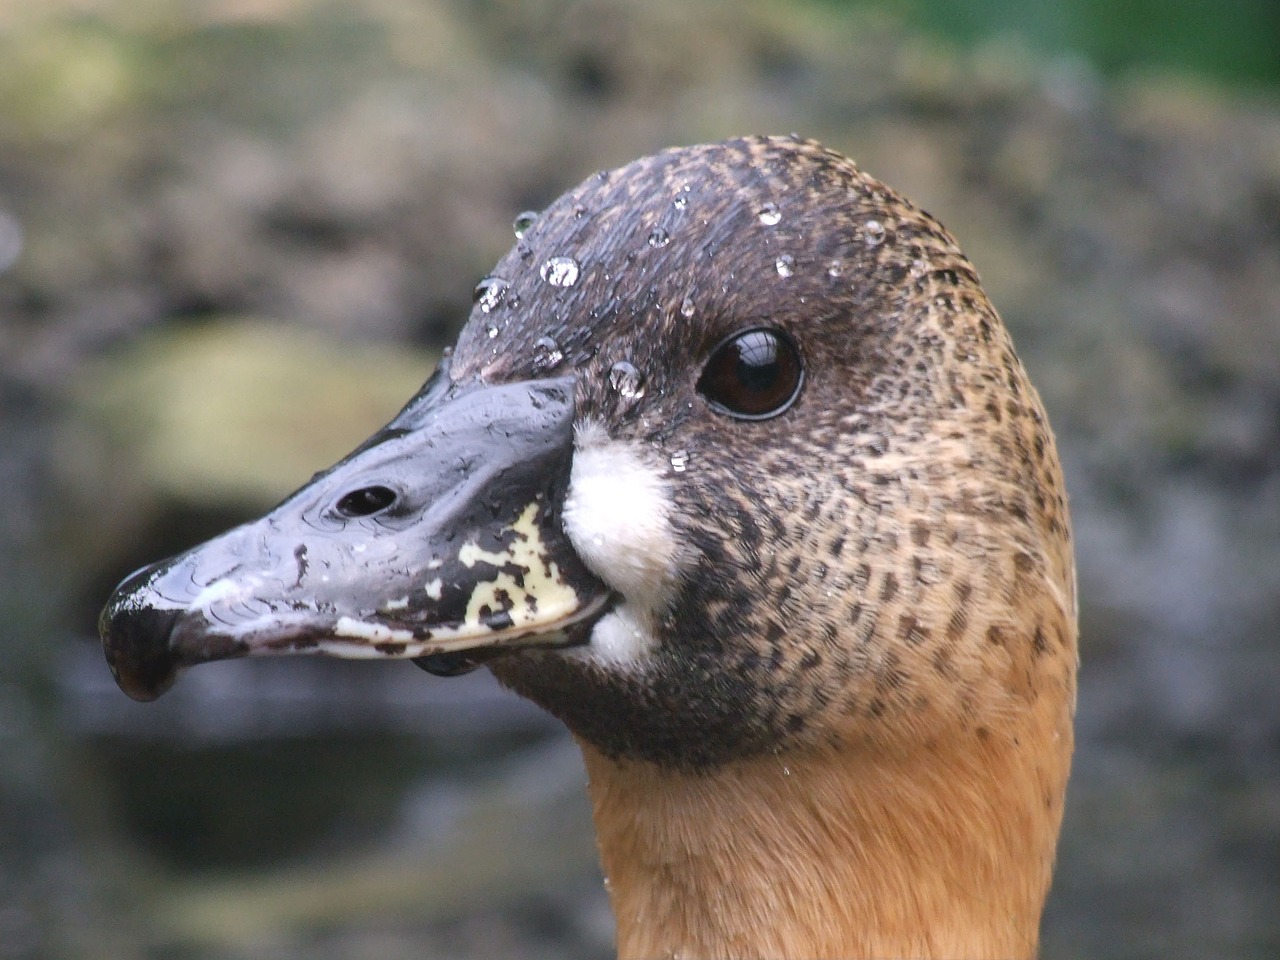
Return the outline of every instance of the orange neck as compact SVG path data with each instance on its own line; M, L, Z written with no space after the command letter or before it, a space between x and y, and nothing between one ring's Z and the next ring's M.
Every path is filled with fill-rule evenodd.
M617 921L620 958L683 957L915 957L1017 958L1035 956L1041 910L1048 889L1071 748L1070 727L1054 723L1058 736L1030 737L1025 726L1016 736L957 734L948 745L903 750L826 748L741 762L704 774L681 773L636 761L613 761L583 744L602 862Z

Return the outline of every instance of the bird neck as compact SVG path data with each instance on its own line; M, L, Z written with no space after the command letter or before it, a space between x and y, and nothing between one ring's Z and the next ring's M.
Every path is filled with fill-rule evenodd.
M1042 907L1048 889L1070 756L1070 727L1038 737L969 734L925 749L820 749L742 761L704 773L682 772L644 762L610 759L583 744L602 863L617 922L619 957L917 957L1015 958L1035 956Z

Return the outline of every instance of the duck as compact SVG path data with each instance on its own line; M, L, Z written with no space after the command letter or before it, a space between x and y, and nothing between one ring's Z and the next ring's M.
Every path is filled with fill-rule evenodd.
M261 518L126 577L105 605L99 625L108 667L130 697L153 700L192 664L238 656L315 653L346 658L403 658L444 676L481 667L564 722L581 749L620 958L1034 957L1052 872L1072 754L1077 665L1077 596L1069 514L1060 461L1045 410L974 268L939 221L835 151L801 137L755 136L668 150L592 176L540 212L517 219L515 246L477 286L469 319L429 380L388 425Z

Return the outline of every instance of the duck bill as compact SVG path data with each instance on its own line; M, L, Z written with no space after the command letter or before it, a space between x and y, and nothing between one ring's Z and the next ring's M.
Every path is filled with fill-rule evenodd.
M136 700L153 700L166 690L183 667L248 654L317 653L349 658L418 658L429 669L463 656L479 660L516 647L578 643L610 602L609 591L585 569L562 530L560 511L567 488L572 455L573 379L563 378L498 385L450 383L445 365L387 427L259 520L245 524L185 553L137 571L117 586L98 622L108 664L122 689Z

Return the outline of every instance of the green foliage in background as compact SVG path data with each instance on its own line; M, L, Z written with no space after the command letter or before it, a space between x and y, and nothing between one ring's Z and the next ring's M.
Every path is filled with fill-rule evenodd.
M1014 38L1039 54L1080 56L1110 77L1138 69L1166 69L1191 72L1233 85L1280 89L1280 3L1275 0L818 0L835 8L879 9L889 11L921 29L967 46L994 39Z

